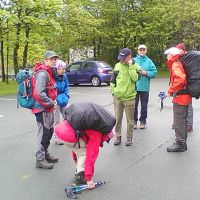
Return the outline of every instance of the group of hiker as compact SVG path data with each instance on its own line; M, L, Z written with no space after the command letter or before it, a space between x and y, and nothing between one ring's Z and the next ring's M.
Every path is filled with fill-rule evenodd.
M36 64L34 68L33 85L33 97L35 101L32 111L35 115L38 128L36 158L36 168L49 169L53 169L54 163L58 162L58 158L50 153L48 150L52 136L55 135L57 144L65 144L72 149L73 158L76 164L76 171L73 183L77 185L86 183L90 189L96 187L92 179L94 172L94 165L99 153L99 147L103 147L103 142L109 142L113 137L115 132L115 138L114 145L120 145L122 142L122 125L123 111L125 110L127 125L126 139L125 146L131 146L133 141L133 130L138 128L138 120L140 129L145 129L147 122L148 107L150 84L150 79L157 75L157 69L153 62L147 55L147 46L142 44L137 47L137 56L133 58L131 49L123 48L119 53L118 58L119 62L114 67L110 83L111 93L113 97L115 117L105 109L93 103L81 103L68 105L69 97L69 83L65 74L66 63L58 58L60 57L53 51L45 51L43 62ZM163 53L167 55L167 63L170 73L170 84L168 92L168 96L173 96L173 127L175 130L175 143L171 146L167 148L167 152L187 151L187 133L192 126L192 124L187 123L188 108L192 109L191 96L187 94L179 95L176 92L185 88L186 82L186 75L179 59L186 51L181 51L184 45L180 44L175 47L169 48ZM138 109L139 101L141 105L140 113ZM60 121L60 113L64 120Z
M127 139L125 145L130 146L132 145L133 129L137 129L138 113L138 102L141 101L141 109L139 121L140 121L140 129L145 129L149 96L150 83L150 79L155 77L157 73L156 67L155 66L151 59L146 56L147 48L144 44L138 46L138 53L136 57L132 59L132 53L130 49L126 48L122 49L118 57L119 62L115 65L112 78L111 79L111 89L113 97L116 122L115 130L116 134L116 138L113 145L117 145L121 144L122 132L121 134L123 110L125 110L127 122L127 133L126 135ZM168 95L173 97L173 122L172 127L175 131L175 141L172 146L167 147L167 152L182 152L187 150L187 133L193 131L193 115L192 98L189 93L178 94L179 91L187 89L187 79L185 70L182 63L180 62L180 58L187 53L184 44L181 43L168 49L164 53L167 57L167 66L169 70L170 78L168 93Z
M126 137L127 139L125 145L130 146L132 145L133 133L133 129L137 129L137 123L139 118L140 124L140 129L145 129L147 117L147 113L149 97L150 83L150 79L155 77L157 74L157 70L152 60L146 55L147 51L146 45L142 44L138 46L138 52L137 56L133 59L131 50L127 48L122 49L119 54L118 57L119 62L115 66L113 71L113 75L111 79L111 92L113 96L115 116L116 118L115 133L116 131L116 140L114 141L114 145L118 145L121 144L122 138L122 134L121 132L122 126L123 110L125 110L127 122L127 130ZM140 101L141 105L140 117L138 117L138 107Z

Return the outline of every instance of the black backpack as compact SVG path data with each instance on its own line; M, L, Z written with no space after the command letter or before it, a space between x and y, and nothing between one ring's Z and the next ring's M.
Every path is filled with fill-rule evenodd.
M116 120L114 116L106 110L100 106L93 103L74 103L69 106L65 111L65 120L75 129L76 137L79 138L84 134L83 130L90 129L96 130L100 132L104 135L110 133L112 130L115 124Z
M180 94L188 94L197 99L200 97L200 51L190 51L182 56L180 59L180 61L183 65L186 74L187 84L186 89L181 90L177 93Z

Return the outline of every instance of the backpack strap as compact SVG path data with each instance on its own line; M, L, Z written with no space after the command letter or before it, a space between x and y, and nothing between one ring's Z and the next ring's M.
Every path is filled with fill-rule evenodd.
M75 148L77 144L78 142L78 146L80 149L80 142L78 138L74 145Z
M182 89L176 92L176 95L182 95L189 94L187 88L186 89Z
M45 72L48 76L48 81L46 85L47 89L51 90L55 88L55 85L52 85L50 79L51 81L50 74L48 73L49 72L43 69L40 70L38 70L38 71L33 73L33 77L34 77L40 72Z
M75 135L77 139L77 140L74 145L74 147L78 144L79 149L80 147L80 138L85 137L87 140L87 142L89 138L87 136L84 132L79 130L75 130Z

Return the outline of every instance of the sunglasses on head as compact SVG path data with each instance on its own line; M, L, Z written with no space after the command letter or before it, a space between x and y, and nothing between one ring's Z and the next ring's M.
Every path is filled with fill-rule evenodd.
M145 48L141 48L141 49L138 50L140 51L145 51L146 49Z

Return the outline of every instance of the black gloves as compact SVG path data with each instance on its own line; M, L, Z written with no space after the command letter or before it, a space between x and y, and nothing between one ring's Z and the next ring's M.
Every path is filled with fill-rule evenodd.
M116 79L119 73L119 71L117 70L112 72L114 73L112 74L110 82L116 85Z

